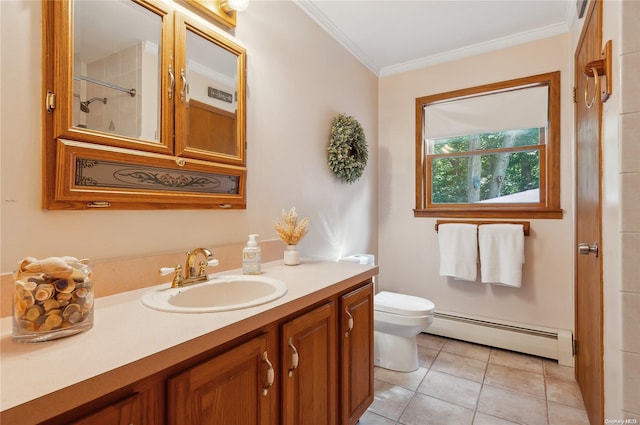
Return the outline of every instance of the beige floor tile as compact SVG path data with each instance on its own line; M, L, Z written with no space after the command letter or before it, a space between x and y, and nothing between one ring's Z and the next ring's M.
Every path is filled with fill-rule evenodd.
M584 404L580 389L576 381L565 381L552 378L546 378L546 396L549 401L569 406L580 409L585 409Z
M484 346L467 342L455 340L450 340L443 346L442 350L447 352L487 362L489 358L491 352L491 348Z
M433 362L437 356L439 352L439 350L418 345L418 355L419 367L430 368Z
M487 363L482 361L441 351L431 367L431 369L479 382L483 381Z
M545 397L545 383L543 375L501 365L489 363L487 367L484 383L490 385L543 398Z
M489 359L489 363L492 363L524 370L535 373L543 374L543 362L541 358L511 351L493 348L491 351L491 355Z
M366 411L360 419L359 421L359 425L393 425L397 423L394 421L369 411Z
M453 424L460 425L471 425L474 413L473 410L427 396L423 394L417 393L411 401L402 415L400 419L400 423L408 425L449 425Z
M530 425L547 425L547 409L546 400L521 393L517 393L488 385L483 385L479 400L477 411L518 423Z
M378 367L374 367L374 373L375 379L399 386L410 390L415 391L423 380L427 372L426 368L419 367L416 371L410 372L398 372Z
M443 337L422 332L417 337L418 346L421 346L439 350L444 346L448 339Z
M575 368L568 366L559 365L557 361L544 359L543 361L544 373L545 377L561 380L571 381L575 381Z
M520 425L516 423L479 412L476 412L474 419L473 425Z
M407 406L414 395L414 392L392 384L377 380L375 380L375 392L373 404L369 408L370 411L384 417L397 421Z
M431 370L427 374L417 392L445 401L475 410L482 385L481 383L473 381L447 374Z
M549 425L581 425L588 424L589 422L588 416L585 410L571 407L551 402L548 403L549 414Z

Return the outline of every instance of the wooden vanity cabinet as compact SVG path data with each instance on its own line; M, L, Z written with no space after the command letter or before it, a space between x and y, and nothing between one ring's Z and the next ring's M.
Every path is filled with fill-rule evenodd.
M341 425L352 425L356 423L372 402L374 397L373 358L373 285L371 283L342 296L340 300L340 313L341 365Z
M171 367L105 396L103 400L83 401L81 406L43 423L49 425L218 425L354 425L373 401L373 291L371 279L309 304L301 303L299 309L226 343L224 347L203 347L202 352Z
M94 413L79 420L73 422L68 425L132 425L141 424L141 407L139 394L136 393L123 400L112 404Z
M337 420L336 377L337 379L336 362L337 343L336 338L335 303L331 302L321 306L286 323L282 327L281 336L282 370L280 375L282 384L282 425L335 425Z

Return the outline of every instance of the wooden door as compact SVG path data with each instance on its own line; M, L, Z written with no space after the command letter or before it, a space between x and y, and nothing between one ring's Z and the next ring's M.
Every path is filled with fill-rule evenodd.
M169 379L167 403L168 425L265 425L275 423L270 414L269 406L273 397L277 398L273 386L273 369L270 363L267 347L267 337L262 335Z
M585 64L600 58L602 43L602 2L593 0L590 4L583 29L575 54L576 120L576 209L576 243L593 246L601 241L601 170L600 149L601 105L599 93L594 95L594 81L591 77L587 83L584 73ZM576 377L580 386L591 424L602 424L604 403L603 384L603 301L602 278L602 250L599 246L599 252L577 253L576 266ZM590 109L586 105L596 96ZM585 86L588 86L588 91L585 102Z
M374 400L373 360L373 285L370 283L365 286L343 296L340 305L340 328L342 344L341 351L341 399L342 425L354 425Z
M334 309L334 303L327 303L283 325L282 330L282 420L282 425L335 425L337 421L336 346L336 325Z

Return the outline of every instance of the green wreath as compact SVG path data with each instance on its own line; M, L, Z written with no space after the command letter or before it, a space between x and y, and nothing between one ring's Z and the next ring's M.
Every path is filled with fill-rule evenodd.
M328 163L329 167L342 181L350 184L358 180L362 175L368 160L368 155L366 139L362 128L358 121L353 117L345 114L340 114L334 117L332 124L330 140L328 147Z

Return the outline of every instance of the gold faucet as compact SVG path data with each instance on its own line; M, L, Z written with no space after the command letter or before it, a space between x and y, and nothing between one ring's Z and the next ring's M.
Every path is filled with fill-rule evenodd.
M179 287L206 281L208 278L206 272L206 265L216 265L218 261L213 258L213 254L209 249L203 248L197 248L186 253L187 256L185 274L182 274L182 266L178 265L175 268L175 276L172 282L172 288ZM206 260L200 260L198 270L196 270L196 260L199 254L204 256Z

